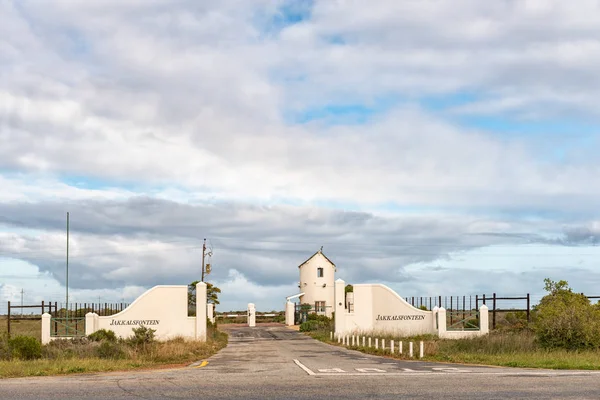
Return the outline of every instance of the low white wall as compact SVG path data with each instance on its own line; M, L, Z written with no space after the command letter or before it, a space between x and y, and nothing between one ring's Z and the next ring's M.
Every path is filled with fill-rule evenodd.
M118 337L129 337L133 334L132 329L142 325L156 330L155 337L160 340L165 340L180 336L195 338L196 334L195 328L188 323L187 311L188 307L187 286L182 285L178 286L155 286L143 294L124 310L116 314L109 316L98 317L95 330L105 329L114 331Z
M346 300L345 289L345 282L339 278L335 283L335 331L336 337L364 332L386 334L398 336L411 336L423 334L436 334L441 338L464 338L484 335L489 332L488 323L488 310L485 305L480 308L480 319L481 329L476 331L446 331L446 309L436 307L433 311L426 311L414 307L387 286L380 284L353 284L354 292L353 298L354 305L353 312L347 312L344 304Z
M346 334L356 332L376 332L394 334L400 336L437 333L434 329L432 312L418 309L408 303L387 286L380 284L355 284L354 289L354 313L343 312L343 321L338 328L338 319L336 314L336 334ZM336 282L336 289L342 285ZM338 301L336 305L343 310Z
M143 294L124 310L114 315L101 317L94 313L87 313L86 318L86 336L100 329L112 330L118 337L127 338L133 335L133 329L142 325L155 330L155 339L160 340L166 340L178 337L206 341L207 317L206 284L201 282L196 285L197 298L196 307L196 317L188 317L188 297L186 285L174 286L161 285L153 287ZM49 314L44 314L42 321L42 340L44 344L51 341L51 318Z

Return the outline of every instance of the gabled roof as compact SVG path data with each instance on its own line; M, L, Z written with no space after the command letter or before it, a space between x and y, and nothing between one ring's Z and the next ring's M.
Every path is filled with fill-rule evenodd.
M301 264L297 267L299 268L301 267L309 261L314 257L319 254L320 254L330 263L334 266L334 268L336 267L334 263L322 252L322 246L320 250L319 250L311 256Z

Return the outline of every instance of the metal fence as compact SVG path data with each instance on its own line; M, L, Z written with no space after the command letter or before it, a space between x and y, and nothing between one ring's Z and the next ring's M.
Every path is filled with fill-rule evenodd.
M434 307L444 307L450 316L450 324L455 323L453 316L455 312L460 312L465 313L471 310L478 310L482 304L488 305L491 315L492 329L496 329L498 313L511 312L524 312L529 323L531 319L532 301L532 296L528 293L522 296L498 296L495 292L490 295L482 294L483 295L453 296L406 297L405 300L413 306L419 308L424 308L431 311ZM586 296L589 300L600 299L600 296Z

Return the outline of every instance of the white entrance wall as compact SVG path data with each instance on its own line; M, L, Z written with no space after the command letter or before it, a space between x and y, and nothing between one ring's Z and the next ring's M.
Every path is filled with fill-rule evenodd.
M155 286L143 294L124 310L114 315L101 317L94 313L87 313L86 318L86 336L100 329L112 330L118 337L125 338L133 335L132 329L142 325L155 330L155 337L159 340L166 340L178 337L206 341L207 315L206 284L201 282L196 285L197 300L196 305L196 317L188 317L188 289L187 285L173 286ZM50 335L50 329L51 319L49 314L45 314L43 319L42 332L42 343L47 343L54 339Z
M480 310L480 324L482 328L477 331L446 331L446 311L442 308L431 311L421 310L412 306L387 286L380 284L353 284L354 295L354 305L353 312L348 312L344 305L346 300L345 291L345 282L339 278L335 283L335 330L336 336L346 335L356 333L386 333L401 336L410 336L422 334L437 334L443 338L453 338L478 336L488 333L488 309L484 305Z

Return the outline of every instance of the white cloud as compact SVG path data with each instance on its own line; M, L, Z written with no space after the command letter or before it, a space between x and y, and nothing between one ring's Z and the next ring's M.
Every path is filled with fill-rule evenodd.
M285 26L275 26L282 2L157 1L94 2L2 2L0 34L0 220L4 225L0 247L14 257L28 259L62 282L64 212L71 211L74 218L73 260L82 272L73 282L82 290L101 291L108 287L136 289L164 281L193 279L198 267L198 254L184 248L206 236L223 238L215 278L234 291L247 286L280 288L295 279L295 270L286 269L324 242L333 244L333 254L345 264L348 279L405 279L407 264L433 261L459 249L561 237L567 241L595 243L599 234L595 223L599 189L592 184L600 171L597 134L581 142L559 163L547 155L558 147L543 136L525 138L465 128L447 117L483 115L545 122L557 119L595 124L598 120L600 17L597 1L581 1L576 8L562 1L460 1L448 2L380 1L371 3L316 1L307 20ZM285 118L333 105L365 105L377 108L381 102L390 104L360 125L349 123L333 127L322 121L294 125ZM473 100L438 113L418 103L429 96L460 96L467 93ZM365 213L336 212L340 208L361 210Z

